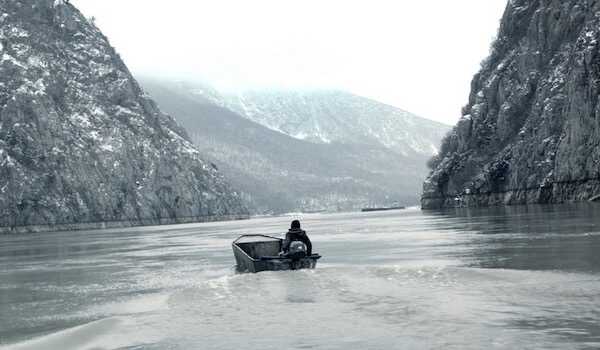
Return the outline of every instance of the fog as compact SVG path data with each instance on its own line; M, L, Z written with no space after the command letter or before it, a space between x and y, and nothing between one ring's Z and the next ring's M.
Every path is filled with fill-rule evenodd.
M156 0L71 0L88 17L95 17L97 25L108 37L134 73L165 77L205 80L221 89L232 90L254 88L336 88L346 90L397 106L422 116L452 125L460 116L460 108L467 102L471 79L488 53L507 0L407 1L369 0L305 0L301 1L277 0L162 1Z

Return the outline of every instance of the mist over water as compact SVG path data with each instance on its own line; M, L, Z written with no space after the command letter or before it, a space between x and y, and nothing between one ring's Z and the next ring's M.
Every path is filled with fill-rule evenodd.
M230 243L239 235L249 233L283 234L293 217L261 218L248 221L81 232L0 236L0 342L3 349L225 349L243 347L247 349L437 349L579 349L600 346L600 233L600 206L583 204L570 206L522 207L433 212L405 211L302 216L303 227L309 232L315 251L323 255L316 270L235 274Z

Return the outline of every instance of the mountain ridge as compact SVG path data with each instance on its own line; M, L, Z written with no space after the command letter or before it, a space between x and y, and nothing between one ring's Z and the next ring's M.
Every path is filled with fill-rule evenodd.
M220 96L218 92L210 87L194 83L139 76L140 80L145 89L157 100L161 107L168 111L184 125L203 153L209 154L211 159L232 178L234 184L250 197L254 198L263 212L270 212L276 207L276 212L303 211L327 211L354 210L373 205L389 205L397 201L407 204L417 204L419 196L419 186L425 174L425 162L428 157L412 153L406 156L377 144L345 144L335 141L328 144L294 138L289 135L271 129L225 107L214 99Z
M432 155L437 153L437 144L448 126L420 117L396 107L368 98L338 89L296 90L251 90L234 94L224 94L220 104L260 124L293 137L311 142L330 143L328 142L379 144L405 155L412 153ZM424 132L416 129L417 124ZM412 132L405 132L408 128Z

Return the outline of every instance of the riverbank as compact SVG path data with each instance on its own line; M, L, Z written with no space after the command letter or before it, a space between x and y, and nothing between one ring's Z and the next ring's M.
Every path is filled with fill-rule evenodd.
M225 221L231 221L246 220L250 219L250 215L215 215L213 216L201 216L195 217L173 218L151 219L134 220L112 221L96 222L74 223L65 223L50 225L35 225L11 227L0 227L0 234L13 234L30 233L49 232L68 231L97 230L133 227L183 224Z

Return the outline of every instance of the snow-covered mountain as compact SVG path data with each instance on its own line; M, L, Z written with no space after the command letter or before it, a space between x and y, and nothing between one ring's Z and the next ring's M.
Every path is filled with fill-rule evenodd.
M295 138L317 143L332 143L381 145L404 155L418 154L431 156L437 153L441 138L449 131L451 127L422 118L401 109L343 91L333 90L257 90L238 93L224 93L220 94L213 89L197 88L194 92L257 123Z
M393 141L402 151L386 147L376 137L351 137L351 129L358 136L362 131L352 126L353 121L340 117L338 124L349 124L337 129L333 124L327 132L332 136L326 140L306 137L293 137L284 132L274 130L236 111L234 107L227 108L231 95L222 94L209 86L196 83L146 78L139 79L146 90L158 103L161 107L175 117L186 129L200 150L225 173L235 186L241 190L249 205L258 212L274 212L324 210L350 210L372 205L387 205L397 202L409 205L418 203L420 192L420 183L426 174L426 160L431 157L431 151L421 153L409 147L399 137ZM430 137L435 148L442 137L435 139L435 134L443 132L435 129ZM330 95L332 106L338 106L344 103L336 98L339 94ZM306 100L306 104L325 105L326 100L316 101ZM348 107L341 106L336 108L349 110L348 115L361 115L356 111L352 112ZM341 130L345 137L333 136L333 130ZM302 109L298 106L293 118L299 118ZM357 100L362 99L348 94L341 94L346 98ZM320 119L319 113L313 112L314 120ZM333 111L322 119L332 119Z
M170 117L159 110L154 102L145 95L105 36L69 2L54 0L0 0L0 230L39 230L111 224L120 225L150 224L196 221L228 215L246 215L247 211L241 204L240 198L229 186L215 167L201 157L184 130Z

